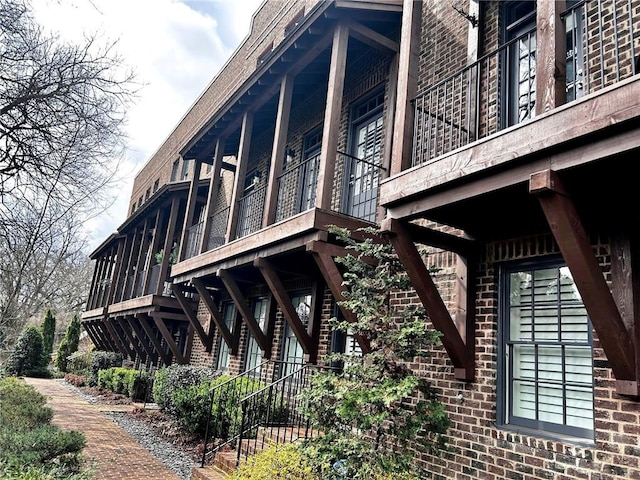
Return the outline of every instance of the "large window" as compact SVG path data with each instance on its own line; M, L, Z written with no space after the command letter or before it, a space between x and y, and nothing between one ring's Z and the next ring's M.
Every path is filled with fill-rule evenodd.
M498 421L503 425L509 425L576 437L593 438L594 421L593 410L593 377L591 328L587 313L568 268L559 262L533 265L518 265L506 267L502 270L501 289L500 355Z
M283 331L282 352L282 361L286 362L281 376L285 376L300 368L304 363L304 351L293 331L286 321ZM308 327L311 310L311 293L304 292L292 295L291 300L300 320L305 327Z

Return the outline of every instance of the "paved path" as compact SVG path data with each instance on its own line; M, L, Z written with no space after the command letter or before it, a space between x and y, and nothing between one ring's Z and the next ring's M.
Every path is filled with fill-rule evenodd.
M88 403L56 380L44 379L26 378L25 381L36 388L39 392L48 397L47 405L54 410L53 423L65 429L71 429L83 432L88 443L84 450L84 457L89 465L95 465L95 480L179 480L179 477L101 412L106 411L130 411L131 405L96 405Z

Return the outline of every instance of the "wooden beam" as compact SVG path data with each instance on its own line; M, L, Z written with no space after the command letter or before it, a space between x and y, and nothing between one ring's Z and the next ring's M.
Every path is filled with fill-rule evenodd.
M321 318L322 314L324 291L324 281L321 279L315 279L312 288L312 296L310 310L309 322L307 328L307 334L309 335L313 349L311 353L305 356L305 361L312 364L316 364L318 359L318 347L320 339Z
M189 321L186 315L182 313L154 311L153 311L148 313L149 316L154 317L163 318L166 320Z
M146 362L146 354L140 344L140 343L133 334L129 323L126 318L122 317L117 320L120 326L126 337L137 354L142 362ZM133 360L136 361L135 357Z
M289 326L298 340L305 354L310 355L314 355L312 341L307 331L306 327L302 322L282 282L270 262L265 258L259 258L254 261L254 265L259 269L282 312Z
M120 285L123 267L124 265L124 257L128 255L128 248L130 247L129 238L125 236L124 238L119 240L117 254L117 263L110 287L106 306L110 305L116 301L117 291Z
M180 305L191 325L199 337L207 352L211 352L211 346L209 336L204 330L198 319L196 314L189 303L189 302L185 297L179 285L171 283L171 288L176 299Z
M144 331L142 331L139 325L139 320L135 317L128 316L126 319L128 322L131 329L139 340L142 347L145 351L147 355L151 362L155 364L157 360L158 356L155 352L152 344L148 340L147 336Z
M150 283L152 277L151 273L153 268L155 265L155 254L159 252L161 239L163 238L162 233L165 229L163 210L159 208L156 214L153 235L150 246L150 255L151 255L143 286L143 295L149 292L157 292L158 288L158 285L151 286ZM158 277L157 281L159 282L160 278Z
M94 326L98 334L107 345L108 346L107 350L115 352L120 352L122 353L119 347L116 343L111 337L111 335L105 324L106 320L104 320L95 322L93 326Z
M248 302L230 273L226 270L219 270L218 274L224 285L245 322L249 330L265 355L270 354L271 346L268 341L267 337L258 324L255 319Z
M212 350L214 328L213 328L214 323L221 334L224 341L231 351L233 349L234 341L233 337L213 299L203 282L200 278L192 278L192 283L196 289L201 299L205 305L211 316L211 320L208 334L209 348L208 352Z
M193 224L197 200L199 185L199 180L202 163L202 159L196 158L194 161L194 172L189 191L184 218L179 249L178 261L181 261L185 259L188 246L187 243L189 229Z
M225 145L225 137L219 137L216 141L216 145L213 158L213 162L207 200L206 201L204 227L200 245L198 250L201 254L208 250L209 239L211 232L211 217L218 207L217 203L221 178L221 168Z
M179 214L180 204L180 198L176 196L172 200L165 239L163 247L163 256L161 265L156 293L156 295L161 296L164 289L164 282L167 276L170 266L169 261L173 244L173 239Z
M566 9L566 0L555 0L553 1L537 1L536 18L536 112L537 116L566 103L566 37L565 24L560 16Z
M306 244L306 251L316 253L327 255L333 257L345 257L349 255L356 257L359 255L356 250L350 249L334 244L323 241L311 241ZM371 257L362 257L361 260L370 265L377 265L377 260Z
M414 111L411 101L417 94L417 86L419 59L419 52L421 36L422 2L411 0L404 0L403 6L398 66L398 81L394 125L394 132L392 140L391 168L390 175L395 175L408 168L411 164L412 159Z
M249 156L253 126L253 121L254 117L253 112L247 111L243 117L240 142L237 159L237 166L231 200L225 243L228 243L235 238L235 233L239 208L239 201L243 194L244 188L244 184Z
M593 326L597 332L600 343L606 354L617 381L617 390L620 394L637 396L640 392L635 372L635 354L631 335L625 326L605 279L579 215L573 201L569 198L557 173L551 170L545 170L532 175L530 181L530 193L537 196L555 239L574 280Z
M105 327L107 328L114 343L118 349L125 357L129 357L133 360L135 356L128 346L119 334L116 327L112 324L110 319L106 319L104 322Z
M171 356L166 353L162 347L155 333L152 329L149 321L149 317L144 314L137 314L136 317L146 334L148 338L154 347L164 365L169 366L171 363Z
M335 299L346 320L352 323L357 323L357 318L354 313L341 305L339 304L345 300L343 293L345 290L342 277L331 255L324 253L313 252L313 257L321 272ZM363 353L367 353L371 352L371 347L368 339L360 335L354 335L359 344Z
M398 52L399 48L399 44L391 39L360 23L353 21L349 21L347 24L350 35L365 44L387 53L389 52L394 53Z
M103 341L93 328L93 326L88 322L83 322L82 325L87 334L90 338L92 342L98 350L107 350Z
M289 75L285 75L282 80L280 90L280 94L276 119L274 137L269 174L265 199L265 208L262 226L265 227L275 222L279 190L279 178L282 173L284 161L289 123L290 111L294 85L294 78Z
M611 291L625 327L631 333L634 346L636 378L640 380L640 258L638 244L638 238L636 232L623 227L622 231L613 232L611 236Z
M179 349L167 327L165 324L163 319L159 317L153 317L156 326L160 332L166 343L173 354L175 359L178 364L185 364L186 361L182 353Z
M473 240L439 231L430 228L407 222L403 222L403 226L413 241L419 243L456 253L464 257L468 257L475 254L477 249L476 244ZM381 222L381 232L391 232L392 224L398 220L387 218Z
M409 233L400 221L393 219L385 225L397 256L405 267L408 275L415 290L426 310L429 318L435 329L442 333L441 341L448 354L455 368L455 378L460 380L473 381L475 365L474 343L465 343L457 327L445 305L425 264ZM466 321L473 321L469 317Z
M318 170L316 200L316 207L323 209L330 210L331 206L337 148L339 135L347 60L347 50L349 33L347 28L343 23L339 23L334 31L331 59L325 109L321 150Z

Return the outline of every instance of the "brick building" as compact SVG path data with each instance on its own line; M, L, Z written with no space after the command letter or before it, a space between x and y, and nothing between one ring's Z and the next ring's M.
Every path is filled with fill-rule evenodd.
M367 345L331 332L327 322L333 315L351 315L335 306L341 295L341 272L333 259L345 250L327 229L332 224L351 229L376 224L385 232L413 282L414 290L397 293L398 302L423 302L435 327L443 333L442 349L415 368L438 389L452 419L449 453L438 458L415 454L435 479L640 478L640 340L636 229L633 225L634 176L630 170L640 143L640 0L458 2L397 0L265 1L254 15L251 33L135 179L127 221L92 254L96 267L83 324L97 347L117 351L150 368L175 362L208 365L235 375L265 365L264 377L275 381L289 365L321 362L325 352L366 349ZM425 263L418 250L431 249ZM433 264L441 268L436 276L428 272Z

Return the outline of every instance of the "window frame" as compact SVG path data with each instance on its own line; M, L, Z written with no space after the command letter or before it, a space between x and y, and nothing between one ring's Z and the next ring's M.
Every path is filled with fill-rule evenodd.
M510 336L511 321L510 316L510 274L517 272L533 272L546 269L566 267L566 264L560 256L553 256L542 259L531 259L524 261L506 262L500 265L498 282L499 302L497 333L497 383L496 424L500 429L523 431L547 438L560 439L571 439L578 443L586 442L590 444L594 441L595 429L595 378L593 352L593 328L587 315L587 341L579 344L583 346L589 346L591 350L591 381L592 425L591 429L567 425L566 420L563 424L534 419L529 419L515 415L512 411L511 405L513 398L513 372L510 367L509 350L511 344L516 345L517 341L511 341ZM543 342L558 346L565 345L559 338L555 343L549 342ZM543 382L536 375L535 383L536 387ZM530 345L540 345L533 338ZM566 390L566 382L563 382L563 395ZM566 360L567 356L562 353L562 361ZM558 300L555 304L560 308L561 304ZM581 302L583 308L585 303Z

